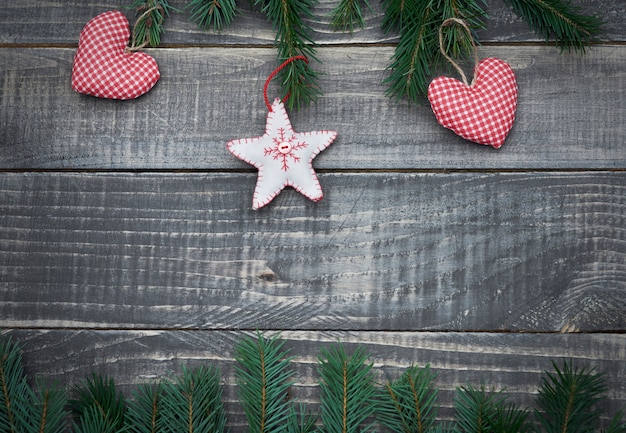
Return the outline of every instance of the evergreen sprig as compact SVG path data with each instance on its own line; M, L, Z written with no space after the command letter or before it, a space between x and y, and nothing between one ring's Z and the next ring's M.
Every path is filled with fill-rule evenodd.
M222 402L222 394L219 371L215 368L200 367L195 370L190 370L183 368L182 374L176 382L164 382L164 394L161 400L163 409L160 419L163 425L163 433L177 433L181 432L194 433L221 433L226 431L226 417Z
M134 43L138 45L146 44L151 47L155 47L160 44L161 36L164 30L163 23L165 19L169 14L172 7L169 5L168 0L134 0L129 7L134 9L137 20L132 30Z
M191 0L188 6L191 12L191 20L197 23L201 28L205 29L213 28L214 31L221 31L226 26L230 25L235 16L239 12L235 0Z
M601 413L601 407L597 404L602 401L607 388L603 375L585 367L581 369L575 368L569 360L564 362L561 368L553 361L554 373L546 372L538 392L536 417L546 433L572 433L596 431Z
M485 27L486 14L484 1L453 2L448 0L418 0L414 2L408 2L401 0L385 0L385 17L382 26L386 31L397 30L401 36L388 69L390 73L383 83L388 85L387 96L399 99L405 96L416 103L427 91L431 76L431 69L441 62L442 57L438 37L441 24L450 17L462 20L473 30ZM474 48L475 36L468 34L464 28L457 26L449 26L442 29L445 43L444 50L453 57L470 54Z
M267 16L276 32L275 45L277 49L277 58L281 63L289 58L302 55L311 60L316 60L317 45L311 36L312 30L304 19L312 17L312 7L316 0L255 0L255 4L260 6L263 13ZM283 90L289 97L287 104L290 108L302 106L315 101L321 93L317 83L318 73L314 71L310 65L304 62L291 62L277 74L277 78Z
M290 420L294 418L289 396L289 390L292 384L293 371L289 369L291 359L283 348L285 341L279 339L278 335L267 339L258 332L256 338L247 337L241 340L235 347L235 358L238 363L235 373L236 381L239 387L239 395L249 426L250 433L278 433L287 431Z
M528 411L520 409L515 404L507 402L501 391L487 390L482 383L478 389L470 385L458 387L455 400L456 420L459 430L468 433L515 433L528 431L526 420L528 416Z
M362 10L365 7L371 9L371 7L368 0L339 0L336 7L331 11L330 15L331 19L330 24L333 29L353 32L355 26L362 28L365 26L365 21Z
M358 347L351 356L345 352L343 345L340 343L335 346L321 350L319 362L321 412L320 416L326 433L347 433L366 432L372 428L372 424L362 426L366 421L375 414L377 407L376 402L374 381L371 370L373 364L366 364L367 354L362 347Z
M431 71L442 60L438 38L439 27L449 18L457 18L465 21L472 30L484 28L487 16L485 0L472 0L460 2L455 0L383 0L384 16L381 28L386 32L398 31L400 38L388 68L389 74L383 83L388 85L387 93L389 97L400 98L405 97L417 103L427 92L429 82L432 78ZM583 14L581 9L561 0L503 0L518 15L527 20L532 30L541 34L547 39L554 38L557 45L564 49L584 50L600 32L601 20L596 17ZM446 42L443 48L451 57L464 57L472 51L472 45L477 42L476 35L468 38L462 29L447 28L444 32Z
M74 429L76 433L118 433L126 431L126 406L125 399L122 393L118 393L113 379L104 377L94 373L91 377L86 379L75 388L76 396L69 403L74 419Z
M572 49L583 51L595 38L599 34L602 20L595 16L585 15L580 7L575 6L561 0L502 0L508 5L520 16L525 18L532 30L543 35L547 41L554 36L556 45L568 50Z
M134 390L132 398L128 403L127 421L130 433L157 433L162 431L163 393L163 387L161 383L155 384L141 384Z
M36 381L35 389L30 388L27 382L27 378L23 370L21 348L19 344L15 343L9 338L6 342L0 343L0 431L8 433L61 433L65 427L67 397L65 392L57 386L48 387L40 380Z
M396 433L423 433L430 432L435 423L437 414L436 403L438 392L434 385L436 376L428 365L425 367L411 366L397 380L388 382L384 385L378 415L379 420L392 431Z

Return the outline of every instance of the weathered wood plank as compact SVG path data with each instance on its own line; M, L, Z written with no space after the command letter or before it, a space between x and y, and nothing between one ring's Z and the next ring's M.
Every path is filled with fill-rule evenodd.
M392 47L335 47L320 50L323 98L315 105L290 114L295 130L335 129L339 135L334 144L315 159L317 168L396 169L485 168L489 169L582 168L609 169L626 167L626 98L617 96L626 93L626 46L600 46L583 57L575 54L558 55L555 49L538 47L489 47L480 51L483 56L496 55L511 63L517 73L520 95L516 122L504 146L499 150L466 142L438 125L428 104L417 106L389 99L381 82L387 75L386 69ZM74 49L0 49L0 166L4 168L70 168L245 169L250 167L228 153L224 143L234 138L263 134L267 110L263 103L262 84L276 65L273 49L152 49L161 66L162 78L151 92L134 101L101 100L72 92L69 83ZM276 85L269 92L279 92Z
M0 327L90 328L313 329L596 331L626 329L626 173L478 173L406 174L399 173L319 174L326 197L316 205L289 188L259 212L250 210L256 174L198 173L163 174L93 173L4 173L0 177Z
M100 13L114 9L124 10L132 25L134 18L132 11L124 9L131 1L108 0L102 1L87 0L78 2L49 2L44 6L36 0L27 0L6 4L0 10L0 44L44 45L57 44L77 44L80 31L87 21ZM200 29L189 20L190 13L184 9L188 1L174 0L169 3L179 11L174 10L166 21L162 42L164 46L182 45L247 44L273 44L275 36L270 24L258 8L250 7L250 2L244 1L239 4L243 12L238 16L230 27L218 33ZM384 34L380 28L383 16L382 2L370 2L371 10L365 10L366 24L363 29L356 29L352 34L334 31L329 26L329 14L336 5L338 0L320 0L314 8L312 17L307 21L314 31L313 38L318 44L395 42L397 38L394 33ZM540 37L529 30L529 26L509 9L501 0L488 0L489 17L487 30L478 34L482 42L541 41ZM597 14L604 22L602 40L615 41L625 41L624 19L626 8L622 0L573 0L572 4L580 6L589 13Z
M281 336L294 359L292 365L296 375L292 395L316 412L319 402L317 363L320 348L342 342L349 353L359 345L367 350L374 365L374 373L381 384L388 378L396 378L409 366L430 364L437 377L436 384L439 388L439 418L448 420L455 414L452 406L456 387L469 384L479 387L482 382L497 389L507 388L503 392L509 399L528 407L533 407L533 399L545 370L552 371L551 361L571 360L578 368L589 366L605 373L609 389L607 401L603 403L605 414L604 421L626 405L626 336L614 334L411 333L377 332L283 332ZM184 367L193 368L203 365L218 365L224 382L224 399L228 413L228 420L233 432L247 431L242 409L238 402L234 375L233 346L245 334L237 332L203 331L50 331L31 330L5 332L23 345L26 373L32 375L38 374L45 380L58 380L69 388L95 372L114 378L121 390L128 394L137 384L176 377Z

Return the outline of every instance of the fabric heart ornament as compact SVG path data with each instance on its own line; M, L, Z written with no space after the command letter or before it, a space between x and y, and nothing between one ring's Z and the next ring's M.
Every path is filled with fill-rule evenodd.
M502 146L514 122L517 104L517 87L514 73L508 64L498 58L487 58L478 63L475 81L469 86L453 78L444 76L435 78L430 84L428 90L428 96L432 109L439 124L453 131L458 135L466 139L480 144L489 145L497 149Z
M137 98L150 90L160 78L160 74L157 63L152 57L142 52L131 52L127 48L130 36L129 23L125 16L119 11L110 11L98 15L86 24L80 35L78 49L74 59L71 84L73 90L81 93L103 98L126 100Z
M461 75L463 82L453 78L444 76L435 78L430 84L428 90L428 98L432 109L439 124L451 130L463 138L480 144L489 145L497 149L503 145L507 136L513 125L517 106L518 92L515 75L510 66L505 62L497 58L486 58L476 64L472 83L468 84L462 69L444 53L444 56L449 60ZM463 22L459 20L451 19L444 22L442 26L447 25L451 22ZM443 47L441 32L440 28L440 43ZM467 32L471 34L466 26Z

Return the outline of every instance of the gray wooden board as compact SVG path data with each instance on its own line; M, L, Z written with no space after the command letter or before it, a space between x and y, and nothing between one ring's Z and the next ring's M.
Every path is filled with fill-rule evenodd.
M626 405L626 365L623 361L626 350L626 336L613 334L554 334L476 333L314 332L283 332L280 337L287 341L285 347L294 358L291 364L296 375L291 394L295 401L304 402L310 410L317 411L319 395L317 365L320 349L342 343L349 354L359 345L369 353L368 361L374 364L373 374L379 383L396 378L410 365L429 366L437 374L436 385L439 389L439 419L450 419L454 413L452 406L456 387L470 384L477 387L482 383L497 390L504 389L506 398L528 408L534 407L533 399L546 370L552 371L552 360L562 367L563 361L570 360L576 368L590 367L604 373L610 388L604 403L604 421ZM78 331L66 330L50 331L24 330L5 333L23 346L26 373L33 377L37 375L47 381L57 380L69 388L95 373L114 378L119 389L128 395L141 383L175 379L184 367L193 369L202 365L219 367L224 386L224 399L233 433L247 431L242 409L238 402L234 375L233 346L247 333L216 331Z
M41 2L34 0L6 3L0 10L0 44L34 45L77 44L80 31L89 20L98 14L113 9L123 10L132 25L135 20L132 10L126 8L132 0L79 1L49 2L43 8ZM270 24L258 8L251 8L248 1L237 2L242 12L229 27L220 32L200 29L190 21L190 14L185 8L189 1L174 0L169 3L175 8L165 22L162 45L273 44L275 36ZM312 16L304 21L313 29L313 38L318 44L396 42L396 33L383 33L380 28L383 16L381 1L371 1L371 9L365 9L366 24L364 28L358 28L352 33L331 30L328 16L339 0L320 0L313 9ZM499 0L488 0L489 17L487 30L479 32L479 39L484 42L501 42L542 41L541 37L530 30L528 25ZM572 5L581 7L586 13L597 14L604 22L601 41L625 41L624 22L626 6L622 0L573 0Z
M316 104L290 113L295 131L330 129L339 132L335 143L315 159L316 167L329 169L480 168L492 169L579 168L609 169L626 167L626 75L626 46L598 46L583 56L575 54L559 55L556 49L543 47L487 47L481 50L481 56L497 56L509 62L516 71L520 93L516 122L504 146L498 150L465 141L438 125L428 104L416 105L387 98L382 82L387 75L386 69L393 47L352 47L321 48L317 68L324 74L319 82L324 95ZM262 94L264 80L276 66L273 48L203 48L149 50L159 61L163 78L149 93L134 101L104 100L74 93L69 86L74 49L4 49L0 50L0 166L5 168L194 169L246 169L251 167L228 154L225 144L230 139L263 135L267 111ZM280 95L277 85L271 85L270 98Z
M255 173L11 173L0 173L0 327L91 328L315 329L593 331L626 329L626 172L525 173L319 173L326 197L314 204L289 187L262 211L250 210Z

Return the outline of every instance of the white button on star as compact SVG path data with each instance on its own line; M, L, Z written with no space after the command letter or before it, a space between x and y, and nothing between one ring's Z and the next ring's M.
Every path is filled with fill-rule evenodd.
M294 132L284 106L280 99L276 99L273 103L267 117L266 130L264 135L260 137L232 140L227 143L228 150L236 157L258 168L258 176L253 198L253 209L258 209L266 205L287 186L292 187L310 199L316 202L322 199L323 193L316 174L312 166L312 161L316 155L329 146L336 137L337 133L333 131Z

